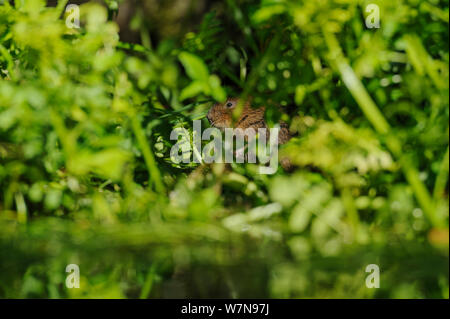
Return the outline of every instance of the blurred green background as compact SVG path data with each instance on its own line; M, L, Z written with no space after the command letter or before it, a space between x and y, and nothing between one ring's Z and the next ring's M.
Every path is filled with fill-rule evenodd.
M449 298L449 189L449 1L429 0L330 1L268 0L73 1L81 5L81 29L66 27L64 9L69 1L0 0L0 298ZM170 159L170 130L180 126L192 131L192 120L199 119L209 128L205 115L210 106L227 96L252 96L254 105L267 105L266 119L270 126L281 119L288 123L295 137L279 151L296 166L292 172L279 171L274 175L258 175L256 164L173 164ZM66 264L79 264L81 275L81 289L66 289ZM367 289L365 268L376 263L380 270L380 289ZM373 3L380 7L380 28L366 28L366 6Z

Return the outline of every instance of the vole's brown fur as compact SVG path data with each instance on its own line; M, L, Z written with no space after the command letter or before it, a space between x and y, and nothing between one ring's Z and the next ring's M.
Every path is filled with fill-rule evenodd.
M240 128L244 130L251 127L257 131L259 128L266 129L268 128L264 118L265 111L265 107L253 108L248 100L243 105L242 111L240 117L233 124L233 118L232 114L239 102L239 98L229 98L223 103L217 103L210 109L207 115L207 118L212 126L220 129L231 128ZM278 144L285 144L291 137L286 123L282 122L281 121L278 139ZM281 161L282 166L288 171L291 167L290 160L283 158ZM269 129L266 134L269 139Z

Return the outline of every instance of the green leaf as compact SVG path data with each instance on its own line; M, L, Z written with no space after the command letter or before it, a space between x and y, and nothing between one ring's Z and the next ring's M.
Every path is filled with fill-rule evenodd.
M226 94L225 90L221 87L221 83L219 78L215 75L211 75L209 79L209 83L211 90L211 94L213 98L219 102L224 102L226 99Z
M207 82L209 78L209 72L204 62L198 57L194 55L187 52L183 52L179 54L179 58L186 71L186 72L191 79L200 81Z
M182 101L195 96L205 91L205 85L203 82L197 81L195 81L193 82L183 89L180 95L180 100Z
M309 224L312 215L310 211L306 209L305 208L305 207L300 203L295 206L295 207L292 212L292 214L289 220L289 225L290 229L294 232L303 232Z
M272 5L260 8L260 9L255 12L251 18L252 22L256 24L262 23L263 22L271 18L272 16L284 13L286 11L286 7L285 6L281 4L276 4L278 5Z

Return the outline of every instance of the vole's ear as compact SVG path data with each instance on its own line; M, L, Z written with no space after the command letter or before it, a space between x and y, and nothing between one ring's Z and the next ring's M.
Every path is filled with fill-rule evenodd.
M251 104L254 99L255 98L251 95L249 95L246 100L247 102Z

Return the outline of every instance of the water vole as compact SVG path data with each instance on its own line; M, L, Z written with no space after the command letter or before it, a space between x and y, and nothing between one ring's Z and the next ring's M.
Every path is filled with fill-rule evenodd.
M269 138L269 130L264 118L265 111L265 107L253 108L249 101L244 102L240 117L233 124L233 112L240 102L240 98L229 98L223 103L218 103L212 106L208 112L206 117L212 126L220 129L231 128L239 128L243 130L248 128L252 128L256 130L261 129L267 129L266 137ZM278 144L285 144L291 137L287 124L283 122L279 122L280 127L278 139ZM282 158L280 161L283 168L287 170L291 169L291 162L286 158Z

